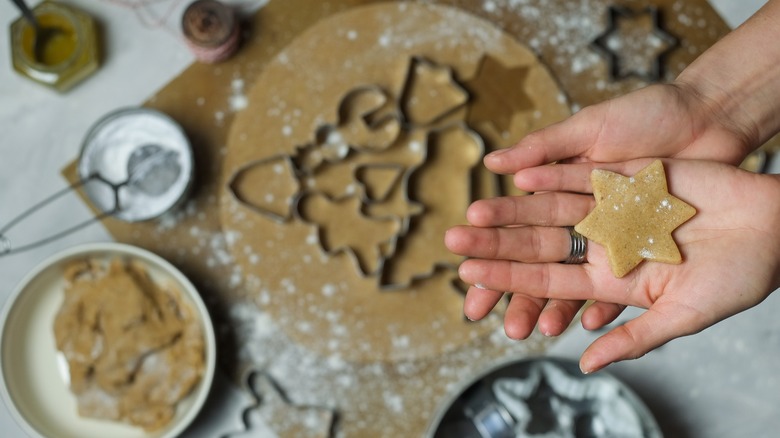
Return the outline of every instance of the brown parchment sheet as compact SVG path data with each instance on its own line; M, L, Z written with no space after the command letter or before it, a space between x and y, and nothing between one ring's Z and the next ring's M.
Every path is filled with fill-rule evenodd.
M468 138L472 131L464 116L451 115L444 126L431 122L458 106L458 86L456 78L476 78L483 59L493 59L517 74L496 85L497 90L519 89L534 108L522 109L507 126L507 138L517 138L569 115L562 91L533 53L489 22L455 8L434 5L382 4L362 7L325 19L308 29L267 66L248 95L249 106L235 118L227 143L222 188L239 171L261 170L279 154L299 160L322 127L339 119L337 112L344 96L365 83L387 91L402 109L416 103L420 110L405 111L406 137L379 149L354 147L347 156L323 161L322 171L307 179L281 171L267 174L306 190L296 206L305 216L281 222L259 212L263 204L241 202L228 191L220 194L223 232L233 233L241 243L233 246L231 252L256 290L247 293L264 301L265 308L296 342L323 355L336 354L346 360L361 362L409 360L439 356L498 328L493 323L473 324L462 318L462 296L452 284L457 278L456 265L463 259L448 252L442 243L446 228L464 222L464 213L470 202L473 173L484 170L480 160L490 145ZM385 241L380 219L406 218L405 214L353 215L357 208L341 199L360 201L353 174L359 165L395 163L408 173L409 204L420 204L423 212L409 218L408 230L388 229L400 238L383 254L366 257L367 247L358 252L376 268L378 258L384 262L383 271L373 276L349 256L365 242L375 246ZM290 192L256 183L242 187L275 200ZM336 239L347 251L333 251L319 243ZM501 111L513 112L497 104L494 114L480 114L485 120L496 120ZM485 196L501 196L501 190L485 188ZM334 236L337 225L343 225L347 235ZM441 84L433 94L427 92L437 80ZM408 84L429 83L425 90ZM376 208L378 200L360 202ZM320 215L309 210L314 203Z
M246 21L246 38L237 56L219 65L193 64L143 104L166 113L182 125L192 143L195 154L196 178L191 199L179 210L152 222L131 224L109 219L102 222L115 239L151 250L175 264L198 286L214 318L220 340L218 347L222 364L237 379L249 368L264 370L284 392L288 415L269 415L270 428L290 436L422 436L437 408L450 393L481 369L507 358L542 354L549 341L537 335L522 343L505 339L498 314L476 325L461 320L457 292L451 291L448 276L429 277L451 296L444 309L457 342L438 344L430 350L430 340L403 335L375 341L388 348L368 348L350 355L349 344L328 345L329 337L318 333L317 318L307 321L303 314L288 313L288 321L281 320L279 307L272 311L279 294L301 295L280 277L272 284L250 271L271 257L270 253L259 254L256 247L276 240L270 233L279 222L248 215L246 221L233 217L229 227L222 227L227 206L235 201L225 186L236 166L268 155L261 142L236 151L228 135L233 121L246 111L265 103L252 100L268 94L254 87L278 55L298 37L325 18L354 7L380 2L349 0L314 2L302 0L273 0ZM645 85L640 79L631 78L615 82L609 79L606 61L588 45L606 27L607 7L617 3L640 9L647 2L550 2L535 0L453 1L425 2L453 6L491 23L538 56L539 64L555 80L563 98L550 106L568 105L572 111ZM706 1L653 1L662 13L664 27L681 41L665 61L667 80L672 78L729 30ZM484 126L474 126L494 146L508 146L517 138L506 138ZM306 422L294 413L303 408L335 414L316 417L338 420ZM417 301L400 302L385 315L400 318L396 325L404 328L403 316ZM345 79L362 77L344 71L345 80L333 98L358 85ZM341 29L343 40L350 41L352 30L358 43L368 29ZM68 181L76 180L75 161L62 170ZM396 79L403 76L403 66L388 65L388 74ZM464 84L477 73L473 70L458 72ZM252 221L260 224L253 241L247 228ZM457 69L457 62L444 56L436 61ZM297 142L277 146L289 155ZM305 143L311 133L310 124L298 140ZM335 111L334 102L328 101L317 107ZM405 20L399 16L388 27L402 26ZM332 41L323 42L323 47L337 48ZM265 127L258 126L253 134L260 135ZM499 56L508 65L513 58ZM355 272L351 265L340 272ZM397 91L397 83L384 86ZM364 342L375 342L366 334ZM560 113L546 121L562 118ZM368 76L379 82L386 79ZM436 311L435 305L424 312Z

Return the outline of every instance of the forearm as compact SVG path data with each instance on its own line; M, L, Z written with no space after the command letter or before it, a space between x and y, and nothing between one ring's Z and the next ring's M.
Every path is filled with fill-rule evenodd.
M679 75L675 83L692 94L702 104L703 110L709 113L715 121L738 137L749 150L742 151L746 154L761 145L780 130L780 0L771 0L745 23L710 48Z

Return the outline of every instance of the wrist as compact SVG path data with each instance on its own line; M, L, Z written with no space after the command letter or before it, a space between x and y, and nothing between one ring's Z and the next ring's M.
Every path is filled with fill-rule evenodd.
M718 148L709 150L708 159L736 165L742 162L744 158L760 145L752 118L740 113L736 107L735 98L729 92L709 83L706 75L701 77L694 71L685 70L674 82L668 84L674 88L680 100L691 116L691 124L692 134L695 139L706 139L712 148Z
M780 119L777 115L780 110L780 47L777 43L780 38L780 0L774 0L768 2L759 12L704 53L679 75L675 84L695 98L714 124L735 136L746 147L745 154L760 146L780 130Z

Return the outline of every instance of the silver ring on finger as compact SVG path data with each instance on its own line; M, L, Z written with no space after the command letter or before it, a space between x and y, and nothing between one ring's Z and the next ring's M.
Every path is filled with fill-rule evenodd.
M587 238L575 230L574 227L566 227L569 232L570 238L570 247L569 254L563 263L568 264L581 264L586 261L587 249Z

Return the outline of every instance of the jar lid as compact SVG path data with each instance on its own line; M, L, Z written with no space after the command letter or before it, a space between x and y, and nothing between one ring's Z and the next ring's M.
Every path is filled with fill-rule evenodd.
M187 7L183 15L182 22L182 28L184 35L190 42L200 46L209 47L214 47L224 44L232 35L236 26L236 18L231 8L215 0L196 0Z

